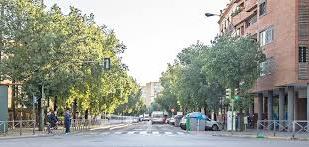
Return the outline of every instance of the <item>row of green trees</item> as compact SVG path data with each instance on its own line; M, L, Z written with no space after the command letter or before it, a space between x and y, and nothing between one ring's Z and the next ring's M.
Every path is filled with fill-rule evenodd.
M110 113L125 111L126 115L141 112L144 106L140 98L140 88L134 79L128 75L126 65L122 63L119 56L127 48L117 38L114 32L106 27L98 25L94 20L94 14L86 15L76 8L71 7L69 14L63 14L59 6L55 5L49 9L44 6L40 1L32 0L0 0L1 11L0 24L0 47L2 55L0 75L2 80L9 80L15 83L21 83L20 89L13 88L13 93L18 93L19 97L15 96L13 101L22 101L26 106L31 107L32 100L32 96L38 96L40 105L40 99L45 95L46 99L54 100L55 104L55 108L63 109L66 107L76 107L78 112L97 115L103 112ZM109 58L112 64L109 70L102 68L102 62L104 58Z
M239 89L240 90L239 99L235 100L235 108L239 111L247 110L253 102L253 98L250 94L250 89L254 87L254 83L260 74L259 64L265 60L265 57L260 47L254 40L249 37L234 37L228 36L221 36L215 39L210 46L207 46L198 42L198 43L185 48L178 54L177 58L173 64L169 64L167 70L162 75L160 80L164 89L160 96L155 101L168 111L172 109L185 112L196 111L200 111L204 109L206 113L211 111L217 113L222 103L227 108L235 95L234 90L232 90L231 99L226 99L226 89Z

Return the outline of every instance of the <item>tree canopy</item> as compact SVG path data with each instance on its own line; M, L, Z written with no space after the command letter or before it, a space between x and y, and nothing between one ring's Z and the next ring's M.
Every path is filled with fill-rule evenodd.
M163 107L168 110L172 107L180 109L183 111L199 111L203 108L207 111L212 111L217 112L222 101L225 97L225 89L240 89L241 93L241 98L238 102L239 108L246 109L252 101L252 97L250 97L250 90L259 76L259 65L265 58L261 48L249 37L244 37L220 36L209 46L199 43L199 42L183 49L178 55L174 64L169 64L167 70L162 75L160 80L164 89L157 101Z
M66 107L71 107L73 101L77 101L78 109L82 112L89 109L92 114L96 115L103 112L113 113L117 107L129 103L138 103L140 99L139 91L139 87L135 80L127 74L127 66L123 64L119 55L125 51L126 47L116 36L113 30L109 29L104 25L100 25L95 22L93 14L88 15L84 14L77 8L71 7L69 14L63 14L59 6L55 5L47 10L44 5L35 1L27 0L2 0L0 3L3 13L0 18L1 46L1 50L4 56L1 60L1 74L4 79L15 81L22 84L22 90L29 94L27 96L36 95L40 97L42 86L46 92L46 96L52 98L58 97L62 103L66 104ZM102 68L102 62L104 58L110 58L112 66L110 70L106 70ZM134 104L129 104L136 109L141 108L143 104L136 108Z

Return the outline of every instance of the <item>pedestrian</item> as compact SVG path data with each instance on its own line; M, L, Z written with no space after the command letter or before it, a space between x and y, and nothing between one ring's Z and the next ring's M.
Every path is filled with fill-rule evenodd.
M65 132L66 134L70 133L71 119L71 115L69 109L67 109L65 113L64 123L65 127Z
M58 120L54 112L54 111L51 110L48 114L48 117L47 115L49 125L48 126L48 133L52 133L52 131L50 130L55 128L58 121Z

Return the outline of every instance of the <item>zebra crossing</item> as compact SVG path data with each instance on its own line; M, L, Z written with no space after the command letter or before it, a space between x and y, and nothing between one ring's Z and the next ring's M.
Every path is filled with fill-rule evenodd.
M181 131L176 132L166 131L119 131L115 132L110 132L107 134L112 135L110 134L119 135L165 135L169 136L182 135L188 135L188 133L184 132L179 132ZM106 132L105 135L107 135Z

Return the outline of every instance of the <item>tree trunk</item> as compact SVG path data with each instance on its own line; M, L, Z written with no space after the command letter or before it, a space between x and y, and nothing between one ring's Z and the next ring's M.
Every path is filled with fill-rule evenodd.
M88 108L85 112L85 118L87 121L88 118L89 112Z
M41 114L40 116L42 110L41 107L42 107L41 98L41 96L38 100L38 108L37 106L38 111L37 109L38 114L36 118L37 118L38 125L41 126L40 124L41 120L40 122L41 118ZM43 130L40 126L39 129L39 131L42 131Z
M57 105L58 101L58 97L56 96L55 95L54 102L54 107L53 105L54 111L57 111L58 107Z
M72 116L73 114L73 119L76 119L77 118L76 114L77 110L77 101L78 100L74 99L73 105L73 109Z
M214 112L214 120L217 121L217 114L218 113Z
M16 85L13 85L12 88L12 93L11 106L13 114L13 118L11 119L16 120ZM15 80L13 80L13 83L15 83Z

